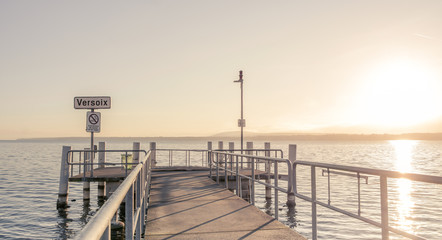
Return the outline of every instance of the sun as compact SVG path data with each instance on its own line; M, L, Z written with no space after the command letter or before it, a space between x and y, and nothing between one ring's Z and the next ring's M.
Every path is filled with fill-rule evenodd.
M436 97L436 91L435 87L436 79L432 71L421 64L408 59L397 59L377 65L366 77L363 92L361 95L363 104L361 106L364 113L365 120L370 124L386 126L394 126L398 127L418 124L436 117L438 113L434 108L434 104Z

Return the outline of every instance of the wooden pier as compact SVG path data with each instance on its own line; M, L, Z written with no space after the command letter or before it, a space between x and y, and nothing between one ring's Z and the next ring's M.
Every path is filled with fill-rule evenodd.
M169 171L164 170L152 172L152 180L150 200L147 217L147 224L145 234L145 239L306 239L296 232L232 193L218 185L212 180L208 178L208 171L174 171Z

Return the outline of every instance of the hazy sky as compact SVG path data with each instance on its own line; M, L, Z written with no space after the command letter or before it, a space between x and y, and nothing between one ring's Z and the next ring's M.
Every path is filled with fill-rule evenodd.
M0 139L43 137L89 136L85 131L86 110L74 110L73 103L74 96L112 96L112 109L102 111L102 131L97 136L200 136L238 129L237 120L240 116L240 90L237 82L239 69L244 71L246 130L271 132L280 131L372 132L417 131L441 131L442 127L415 128L414 125L442 118L442 1L352 1L216 1L212 0L142 1L128 2L116 1L38 1L2 0L0 4Z

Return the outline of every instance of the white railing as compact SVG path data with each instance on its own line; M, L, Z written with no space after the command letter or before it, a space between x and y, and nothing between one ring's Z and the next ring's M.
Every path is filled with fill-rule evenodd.
M279 182L281 168L278 164L282 164L285 171L285 176L291 176L292 166L291 162L287 159L253 155L229 153L224 151L210 151L208 152L210 167L210 175L212 175L215 170L217 184L220 184L220 176L224 176L225 187L228 188L229 184L229 177L234 177L236 184L235 190L236 195L245 198L242 195L243 190L242 181L246 180L251 184L248 190L250 194L249 202L253 205L255 205L255 184L260 184L266 187L266 198L271 200L271 189L274 189L274 215L277 220L279 218L278 214L279 204L278 196L280 191L281 192L288 194L292 191L292 181L288 180L286 187L280 187ZM266 149L258 150L254 150L249 152L257 154L262 151L267 155L274 151L278 152L279 150ZM261 171L259 165L264 165L263 171ZM273 184L271 183L271 179L273 179Z
M152 156L151 151L149 151L141 161L136 166L106 202L87 224L78 235L74 238L78 240L87 239L111 239L111 220L118 212L121 203L125 200L125 239L133 239L135 234L135 239L140 239L145 230L145 216L148 205L148 198L150 186L150 175Z
M270 157L271 149L259 150L255 149L248 152L244 149L247 154L237 154L230 150L169 149L155 149L148 152L145 158L132 171L126 179L75 239L99 239L103 234L103 239L107 239L110 235L110 221L117 211L121 202L126 198L126 239L132 239L135 233L137 239L140 239L144 228L150 177L151 163L157 160L167 166L206 166L210 168L209 177L216 176L216 181L220 184L220 177L224 177L224 185L228 189L230 179L235 179L235 190L237 195L242 197L242 179L250 182L250 203L255 204L255 183L266 187L266 198L271 196L270 188L274 190L275 218L278 219L278 192L287 193L287 205L294 205L294 197L311 203L312 231L312 239L317 240L317 205L321 206L381 228L383 240L389 239L390 231L410 239L425 239L395 228L389 224L388 201L388 178L399 178L438 185L442 184L442 177L376 169L331 164L296 160L296 149L294 157L289 155L289 159L276 157ZM357 179L357 203L358 207L357 212L348 211L332 203L330 199L330 191L333 186L330 182L330 174L345 176ZM381 221L379 222L362 215L361 206L361 197L360 178L366 180L370 178L379 178L380 209ZM327 203L317 199L317 176L321 175L327 177ZM298 186L310 184L310 196L298 192ZM297 172L301 166L311 168L308 172L310 178L303 176ZM143 194L136 194L136 200L134 201L134 189ZM279 179L285 179L287 184L280 184ZM264 151L264 156L258 156L261 152ZM181 152L182 156L178 157L177 152ZM245 169L249 173L243 173Z
M389 226L388 200L388 178L398 178L407 179L411 181L422 182L434 184L442 184L442 177L418 174L367 168L356 167L339 165L304 161L294 161L293 166L293 183L295 196L301 199L311 202L312 206L311 214L312 218L312 239L317 239L317 205L321 206L346 215L373 225L382 229L382 239L384 240L389 239L389 233L393 232L410 239L426 239L395 228ZM331 187L330 180L330 172L346 176L357 177L358 191L358 210L356 214L333 205L330 200L330 191ZM361 197L360 180L361 178L366 179L367 176L361 176L361 174L369 175L375 177L379 177L380 187L379 186L380 196L380 204L381 222L378 222L361 215ZM319 201L317 198L316 177L316 168L321 168L327 172L328 182L328 199L327 203ZM297 192L297 186L302 179L297 178L297 170L298 166L305 166L310 167L310 188L311 196L304 195ZM331 170L343 171L342 172L330 171ZM348 174L349 172L354 174Z

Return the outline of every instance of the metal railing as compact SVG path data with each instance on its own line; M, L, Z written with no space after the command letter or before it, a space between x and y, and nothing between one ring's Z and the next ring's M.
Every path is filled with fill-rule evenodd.
M70 167L70 174L72 178L74 172L78 172L79 175L83 173L83 177L94 177L94 166L100 167L111 166L121 166L125 168L125 174L127 177L129 171L133 166L138 164L138 162L128 162L129 157L135 153L142 153L147 154L147 151L143 150L90 150L87 149L83 150L69 150L67 153L67 162ZM124 160L120 158L116 161L109 162L109 156L106 161L100 162L100 160L95 157L96 153L122 153L122 156L125 156L125 161L121 161ZM95 154L94 155L94 158L91 158L91 154ZM86 172L90 172L88 176L86 176ZM76 165L78 169L74 169ZM95 161L90 161L93 160L95 159Z
M278 164L282 164L286 165L287 175L291 177L292 165L288 159L276 158L261 156L241 154L230 153L225 150L221 151L208 151L208 157L211 171L210 174L212 177L213 168L216 173L216 180L219 185L220 182L221 170L224 174L225 187L228 188L229 184L229 177L235 176L236 186L236 195L242 197L243 188L242 181L247 180L250 184L250 203L255 206L255 183L261 184L268 189L274 189L274 215L277 220L279 218L278 213L279 206L278 195L279 192L290 193L292 188L292 181L287 181L287 187L284 188L279 185L279 176L280 172ZM257 163L264 163L265 167L264 171L260 171ZM251 167L249 168L241 168L245 164ZM271 150L264 150L269 154ZM247 170L251 172L245 173L244 170ZM269 180L273 178L273 184ZM266 181L261 181L263 177ZM270 197L266 192L266 197Z
M109 228L110 220L117 210L120 203L126 198L126 231L126 239L132 239L135 232L138 240L144 227L144 216L147 205L148 188L150 176L151 162L163 157L167 159L159 162L169 166L206 166L210 168L209 177L215 176L217 183L221 183L219 178L224 177L225 187L229 189L229 181L235 179L235 194L242 197L243 185L240 181L245 181L249 183L250 196L249 200L254 206L255 202L255 183L266 187L266 199L269 188L273 190L275 218L278 219L279 202L278 197L279 193L286 193L288 202L291 195L311 203L312 231L312 239L317 240L317 205L321 206L381 228L382 232L382 239L389 239L390 232L412 239L425 239L395 228L389 225L388 200L388 178L401 178L413 181L434 184L442 184L442 177L393 171L348 166L306 161L284 159L281 149L280 157L270 157L271 150L249 150L245 149L244 152L253 154L237 154L235 150L166 149L157 149L153 152L149 151L144 159L136 166L117 190L88 224L76 239L98 239L103 232L106 238L110 233ZM357 178L357 212L348 211L331 202L330 192L332 188L331 180L331 174L347 177ZM362 214L360 178L366 181L370 178L379 178L380 212L380 223ZM321 175L327 178L327 203L318 199L317 175ZM306 180L310 180L310 196L298 192L298 187ZM310 179L301 177L297 172L301 166L309 168ZM133 207L134 185L142 194L137 195L135 215L130 215L134 213ZM286 173L287 186L282 186L279 181ZM90 150L70 152L91 152ZM133 150L126 150L126 155ZM265 156L258 156L263 152ZM82 163L84 167L89 164Z
M373 225L382 229L382 239L384 240L389 239L389 233L392 232L411 239L425 239L398 229L394 228L389 225L388 201L388 178L401 178L413 181L435 184L442 184L442 177L410 173L405 173L393 171L356 167L304 161L295 161L293 164L293 183L295 196L306 201L311 202L312 206L311 214L312 218L312 239L317 239L317 205L321 206L346 215ZM330 174L331 172L346 176L357 177L358 191L358 212L356 213L351 212L338 207L331 204L330 197L331 186L330 181ZM379 186L380 196L380 204L381 222L378 222L361 215L361 199L360 178L366 179L368 176L361 176L361 174L369 175L375 177L379 177L380 187ZM297 192L297 166L300 165L310 167L310 187L311 195L310 197ZM328 181L328 199L327 203L317 200L316 175L316 168L323 168L323 173L327 173ZM345 173L332 171L331 170L343 171Z
M199 166L207 166L207 150L195 149L156 149L157 159L166 158L168 159L167 167L178 166L184 166L188 167L193 166L197 166L200 162L202 164ZM160 166L164 166L164 161L157 162ZM195 160L197 164L195 165ZM195 159L196 154L197 158Z
M148 206L148 198L150 186L151 157L152 155L149 150L141 161L136 166L120 185L117 189L87 224L78 235L74 236L76 240L85 239L111 239L111 220L118 212L121 203L125 200L125 239L134 239L134 234L136 239L140 239L145 230L145 222L146 210Z

